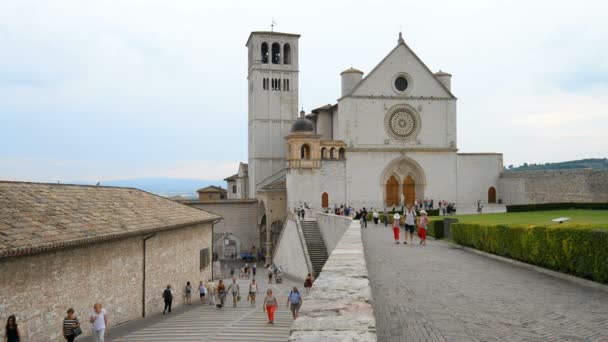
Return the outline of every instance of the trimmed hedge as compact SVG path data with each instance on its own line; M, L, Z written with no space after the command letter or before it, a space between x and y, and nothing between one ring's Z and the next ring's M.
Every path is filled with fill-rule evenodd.
M608 231L592 225L561 225L557 227L512 225L482 225L458 223L451 226L453 240L461 245L475 248L479 250L551 269L589 279L602 283L608 283Z
M507 205L506 208L507 212L523 212L536 211L559 210L577 209L598 210L608 210L608 203L583 203L565 202L560 203L545 203L537 204L515 205Z
M433 237L436 239L442 239L444 236L444 227L443 220L432 220L434 221L429 221L429 223L427 227L427 233L428 235Z

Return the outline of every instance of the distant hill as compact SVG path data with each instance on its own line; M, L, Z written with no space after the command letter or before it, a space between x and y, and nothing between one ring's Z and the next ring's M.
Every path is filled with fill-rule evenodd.
M108 186L131 187L154 193L158 195L167 197L178 196L182 196L190 198L195 198L197 195L196 190L211 185L215 185L225 187L225 182L221 180L181 179L183 178L137 178L135 179L105 181L101 181L99 185Z
M524 163L523 165L515 167L512 164L505 168L505 171L509 172L522 171L549 170L574 169L585 169L604 170L608 170L608 159L606 158L601 159L597 158L591 159L585 159L553 163L537 164L532 164Z

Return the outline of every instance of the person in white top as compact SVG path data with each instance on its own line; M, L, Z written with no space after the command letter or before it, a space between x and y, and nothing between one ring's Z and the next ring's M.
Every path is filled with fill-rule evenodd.
M399 243L400 237L399 239L400 231L400 219L401 217L398 212L396 212L393 217L393 229L395 244L399 244Z
M405 243L406 245L408 236L409 236L410 243L413 243L413 238L416 222L416 212L410 203L405 213L405 228L404 245Z
M378 224L379 218L379 214L377 210L375 209L373 209L373 220L376 227Z
M94 309L91 313L89 317L89 321L93 324L93 335L95 339L95 342L104 342L104 338L108 322L108 316L105 309L103 309L101 303L94 303Z
M258 292L258 288L255 279L252 279L252 280L249 286L249 291L248 295L250 302L250 303L253 307L255 305L256 295Z

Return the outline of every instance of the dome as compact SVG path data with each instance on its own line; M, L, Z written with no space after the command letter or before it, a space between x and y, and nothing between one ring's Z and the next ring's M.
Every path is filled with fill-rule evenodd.
M301 117L296 120L292 126L291 131L292 132L313 132L314 130L314 126L313 122L308 119L305 118L305 117Z
M348 68L350 69L345 70L339 74L341 75L351 73L362 74L360 75L364 74L363 72L359 70L352 67Z

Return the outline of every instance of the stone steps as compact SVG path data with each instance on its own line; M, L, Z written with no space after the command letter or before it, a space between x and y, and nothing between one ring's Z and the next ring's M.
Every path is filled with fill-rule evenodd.
M314 278L318 276L329 256L323 239L320 232L316 221L310 220L300 221L310 259L313 267Z

